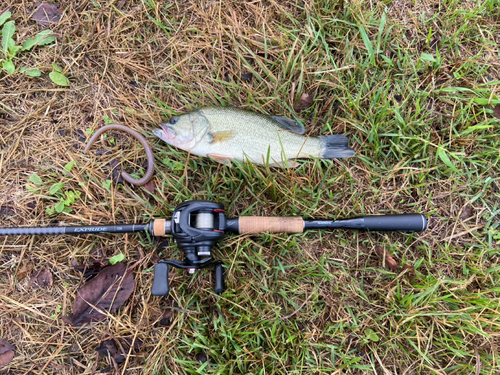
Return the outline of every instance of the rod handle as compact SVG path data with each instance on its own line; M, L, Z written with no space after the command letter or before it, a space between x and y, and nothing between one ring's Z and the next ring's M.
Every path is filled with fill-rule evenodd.
M387 215L365 216L364 218L364 228L371 231L391 231L414 232L424 231L427 226L427 220L425 216L421 214L401 214L399 215Z
M243 234L256 234L265 232L282 233L302 233L304 229L304 220L300 217L268 217L245 216L239 217L238 224L238 233Z
M168 294L170 290L169 285L168 277L169 273L169 268L168 264L160 262L155 265L154 270L154 274L153 285L151 291L152 295L157 296L164 296Z

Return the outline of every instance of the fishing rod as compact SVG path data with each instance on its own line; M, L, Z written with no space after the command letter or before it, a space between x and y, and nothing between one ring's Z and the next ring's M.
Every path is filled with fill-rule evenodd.
M215 273L215 282L214 291L220 295L224 290L223 268L221 262L212 259L212 249L216 243L222 240L226 233L247 234L256 234L264 232L281 233L301 233L307 230L334 229L355 229L373 231L388 231L417 232L424 231L427 226L426 216L419 214L378 215L338 220L305 220L300 217L265 217L245 216L234 218L226 218L224 206L210 201L194 200L184 202L175 209L171 218L157 218L146 224L111 225L91 226L26 227L0 228L0 236L17 235L68 235L98 233L122 233L147 232L154 236L160 237L171 235L179 248L184 252L184 261L174 260L162 260L155 265L153 285L151 291L153 295L160 296L167 295L170 291L168 278L170 266L187 270L192 275L196 270L209 267L214 267Z

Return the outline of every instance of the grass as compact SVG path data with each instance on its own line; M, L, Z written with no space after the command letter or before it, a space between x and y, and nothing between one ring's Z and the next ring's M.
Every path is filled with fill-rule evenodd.
M171 275L172 292L167 299L150 296L154 259L180 258L181 254L170 242L152 241L144 235L102 235L71 237L2 238L0 250L0 337L16 346L16 358L2 370L8 373L92 373L99 372L161 374L497 374L500 370L498 351L500 330L499 225L499 120L493 113L498 100L500 3L496 1L396 1L234 2L120 2L83 1L66 7L61 22L53 27L58 42L18 56L15 61L41 69L41 78L0 72L0 113L2 226L144 222L155 216L167 216L186 199L208 199L224 204L230 215L303 216L307 218L341 218L361 215L418 212L429 216L429 230L416 234L325 231L293 235L229 236L215 251L216 258L225 261L227 291L221 296L213 295L210 271L191 276L174 270ZM244 164L225 167L205 158L190 156L156 140L151 131L160 120L202 105L230 105L302 120L309 136L337 133L348 135L358 155L348 160L313 160L301 162L298 168L281 170ZM60 318L69 314L82 277L71 265L71 260L89 261L98 249L107 258L122 252L129 263L138 262L135 293L114 317L79 329L68 327ZM127 125L145 134L156 152L155 194L124 184L103 184L110 175L109 160L127 160L124 168L137 171L144 166L144 153L126 136L111 134L116 144L101 143L88 154L82 154L82 135L105 124L105 119ZM107 337L140 339L142 347L121 364L95 353L100 343ZM9 2L1 12L9 8L16 23L18 43L42 30L17 2ZM62 198L49 194L51 185L64 183L64 190L82 193L69 212L50 217L45 210ZM35 270L50 269L54 280L51 288L31 290L27 285L30 277L17 278L19 270L30 262ZM415 267L415 274L392 272L373 249L379 245L401 263ZM56 88L47 76L55 62L72 83L69 88ZM297 113L293 107L304 91L314 96L314 106ZM41 178L40 195L29 192L25 186L34 172ZM159 323L165 311L172 313L166 326ZM109 149L110 155L96 156L98 147ZM63 169L72 159L76 162L69 173ZM251 81L240 77L252 72Z

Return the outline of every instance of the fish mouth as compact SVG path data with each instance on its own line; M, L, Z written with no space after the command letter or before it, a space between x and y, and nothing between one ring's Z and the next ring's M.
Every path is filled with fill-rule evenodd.
M177 135L175 131L172 127L167 124L159 124L160 128L161 129L156 129L152 132L156 135L167 140L173 140L176 136Z

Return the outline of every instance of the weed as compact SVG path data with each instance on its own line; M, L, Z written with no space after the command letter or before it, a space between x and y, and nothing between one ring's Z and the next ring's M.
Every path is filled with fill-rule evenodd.
M57 66L57 64L53 63L53 71L49 73L49 76L53 83L54 82L56 85L61 86L70 86L70 83L67 77L63 74L62 69L61 67Z
M28 39L20 46L15 43L14 37L16 29L14 21L6 21L11 17L12 13L8 11L0 15L0 26L4 25L0 33L2 40L2 47L3 59L0 59L3 69L9 74L13 74L16 69L13 59L20 53L32 50L34 47L46 45L53 43L56 39L51 30L45 30L40 32L33 38ZM40 70L35 68L28 68L24 66L21 66L18 71L30 77L36 77L41 76Z
M26 189L32 193L40 195L49 200L56 201L58 202L47 207L45 212L50 216L54 216L63 212L69 213L74 210L70 207L81 197L81 192L77 190L64 190L65 184L60 182L52 184L47 191L47 183L44 183L42 179L35 173L30 176L29 181L33 184L26 184ZM73 160L64 167L65 171L70 172L74 164Z

